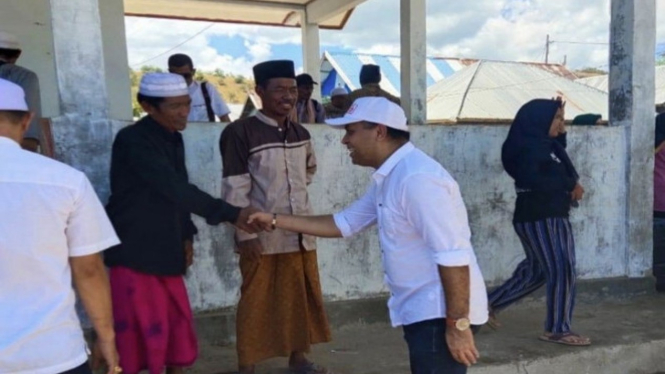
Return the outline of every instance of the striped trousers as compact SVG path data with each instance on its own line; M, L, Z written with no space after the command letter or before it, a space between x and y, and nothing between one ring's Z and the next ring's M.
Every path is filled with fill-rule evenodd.
M490 292L488 296L489 304L493 311L498 311L521 299L546 284L547 315L545 323L545 331L557 334L569 332L571 328L571 323L575 300L576 288L575 255L574 242L571 225L567 218L550 218L534 222L514 223L515 230L521 241L527 258L518 265L511 278L502 285Z

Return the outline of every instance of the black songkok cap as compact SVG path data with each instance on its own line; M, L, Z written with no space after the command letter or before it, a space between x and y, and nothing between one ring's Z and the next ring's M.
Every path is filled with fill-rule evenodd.
M359 79L361 84L378 83L381 81L381 77L380 66L371 64L367 64L362 66L360 73Z
M273 60L260 63L253 67L254 78L257 85L265 84L269 79L278 78L290 78L295 79L295 70L293 61L289 60Z

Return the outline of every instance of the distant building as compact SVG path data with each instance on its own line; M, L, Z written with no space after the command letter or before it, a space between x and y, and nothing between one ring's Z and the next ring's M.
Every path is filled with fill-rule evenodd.
M401 60L399 56L337 52L330 52L326 51L323 55L321 66L321 93L323 97L330 96L331 91L337 87L344 87L350 92L360 87L359 73L363 64L374 64L380 66L382 74L381 87L391 94L399 97L401 89ZM479 61L475 59L445 58L430 57L427 60L427 83L428 87ZM522 63L535 66L565 78L572 79L578 78L562 64Z
M427 121L436 123L504 123L512 121L518 110L524 103L537 98L550 98L561 96L566 102L565 118L570 121L577 115L587 113L601 113L603 120L608 118L607 93L574 81L554 72L549 68L543 69L544 64L530 64L513 62L479 61L428 88L428 104Z

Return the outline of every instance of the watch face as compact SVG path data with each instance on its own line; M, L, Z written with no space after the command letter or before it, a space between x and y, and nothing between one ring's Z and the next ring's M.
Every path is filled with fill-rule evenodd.
M464 331L470 328L470 322L468 318L462 318L458 320L457 320L455 324L455 326L458 330L463 331Z

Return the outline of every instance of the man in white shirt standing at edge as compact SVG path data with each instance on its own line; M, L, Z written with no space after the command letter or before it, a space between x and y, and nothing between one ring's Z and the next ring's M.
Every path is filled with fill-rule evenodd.
M375 168L371 184L365 195L337 214L320 216L293 216L258 212L250 217L250 222L257 221L268 230L278 228L323 237L349 237L377 223L386 282L392 294L388 304L393 327L402 326L409 351L412 374L463 374L479 357L472 334L473 325L483 325L488 319L486 288L471 244L467 213L457 183L439 163L415 147L410 141L405 114L399 106L382 97L364 97L356 100L344 117L325 121L332 126L344 126L346 132L341 142L349 149L353 164Z
M196 70L190 57L184 54L174 54L168 58L168 66L169 72L180 75L184 78L188 86L189 94L192 101L188 121L193 122L216 122L215 116L217 116L221 122L228 123L232 121L229 116L230 109L220 95L215 86L207 82L199 82L194 80Z
M109 281L99 252L120 243L94 190L83 173L52 159L21 149L20 144L33 116L28 110L23 89L19 86L0 78L0 234L0 373L25 374L90 374L86 344L75 309L75 295L72 285L76 288L95 330L97 337L95 352L100 354L108 366L108 374L120 373L114 335Z

